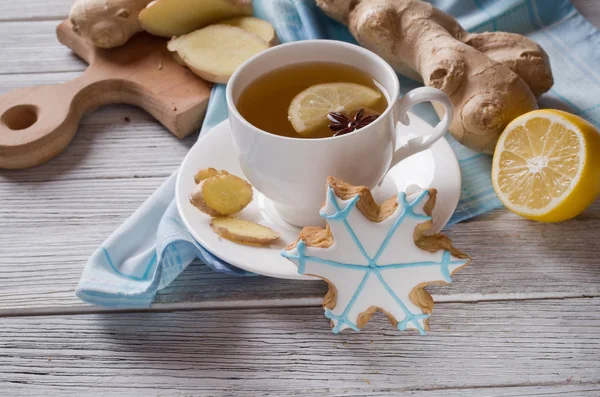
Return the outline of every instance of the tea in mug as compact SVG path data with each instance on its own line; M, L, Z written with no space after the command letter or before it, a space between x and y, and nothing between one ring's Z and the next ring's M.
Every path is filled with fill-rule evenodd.
M347 134L364 127L372 122L387 109L388 103L381 85L368 74L357 68L343 64L323 62L312 62L292 65L271 72L253 81L242 93L237 104L237 108L243 118L259 129L277 135L294 138L325 138Z

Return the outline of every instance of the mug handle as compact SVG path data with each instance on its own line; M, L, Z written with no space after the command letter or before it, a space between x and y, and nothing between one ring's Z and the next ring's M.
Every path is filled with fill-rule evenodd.
M428 135L421 136L413 138L400 147L395 149L390 166L390 169L401 161L414 154L427 149L440 139L449 128L453 115L453 107L452 103L446 94L440 90L430 87L420 87L409 92L396 102L394 109L394 126L398 121L407 126L411 124L408 115L408 110L418 103L427 102L436 102L442 105L445 110L445 113L441 120ZM396 137L399 133L398 128L396 130Z

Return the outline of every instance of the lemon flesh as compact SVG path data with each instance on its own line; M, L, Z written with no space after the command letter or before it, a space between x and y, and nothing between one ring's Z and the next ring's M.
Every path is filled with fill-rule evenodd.
M324 126L328 123L327 114L331 112L350 113L366 107L372 107L381 97L381 93L369 87L354 83L326 83L314 85L301 92L293 98L288 110L288 118L292 125L295 131L301 135L309 135L316 129Z
M499 140L494 153L492 175L493 186L499 198L509 210L530 219L546 222L556 222L569 219L577 215L593 202L600 192L600 133L590 124L582 118L565 112L554 110L536 110L519 117L508 125Z

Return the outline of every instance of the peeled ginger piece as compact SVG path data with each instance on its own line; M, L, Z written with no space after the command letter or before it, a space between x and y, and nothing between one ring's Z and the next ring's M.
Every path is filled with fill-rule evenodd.
M139 13L139 19L144 29L148 32L155 35L166 37L180 36L209 25L225 18L247 15L252 15L253 10L251 0L155 0Z
M252 186L246 181L238 177L225 172L221 170L221 174L214 175L202 180L195 188L190 198L190 202L201 211L211 216L215 217L232 215L242 210L252 201L253 197Z
M229 217L223 218L216 218L211 221L211 227L219 236L238 243L254 245L267 245L272 243L279 239L279 234L267 227L251 222Z
M240 17L230 18L217 23L241 28L251 33L253 33L265 41L271 46L278 44L278 39L274 27L267 21L253 17L244 16Z
M202 181L211 177L218 175L224 175L229 174L227 171L223 170L218 170L214 168L205 168L207 169L202 169L197 172L194 177L194 180L196 184L198 184Z
M168 49L178 55L179 60L197 75L205 80L217 83L226 83L238 67L249 58L269 47L268 43L256 35L238 27L218 24L209 26L180 37L174 38L168 42Z

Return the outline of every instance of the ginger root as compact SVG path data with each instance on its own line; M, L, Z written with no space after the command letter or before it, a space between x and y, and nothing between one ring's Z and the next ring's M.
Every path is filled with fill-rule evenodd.
M414 79L422 80L425 85L437 88L445 92L454 104L455 110L450 131L457 140L473 150L491 154L500 135L508 123L518 116L537 108L536 97L549 90L553 84L553 79L548 56L539 45L523 36L504 32L467 33L454 18L425 2L418 0L317 0L317 5L327 14L348 26L350 31L360 44L383 57L397 71ZM441 109L436 105L436 110L441 114Z
M224 238L237 243L252 245L267 245L277 241L280 237L278 233L267 227L259 224L230 217L225 217L223 218L216 218L211 221L211 227L215 233Z
M239 16L248 16L252 15L253 9L251 0L155 0L139 13L139 17L141 24L146 31L152 34L165 37L170 37L183 35L216 22L222 19Z
M146 7L150 0L78 0L72 6L69 17L74 31L80 36L93 43L94 46L101 48L112 48L125 44L131 36L143 30L138 18L139 12Z
M195 180L201 179L199 184L195 188L190 197L190 202L201 211L211 216L215 217L232 215L244 209L253 199L253 193L252 186L246 181L225 171L219 171L212 169L201 170L195 177Z
M220 24L228 25L238 27L256 35L269 44L269 46L273 46L279 43L274 27L267 21L253 17L244 16L242 17L237 17L224 20L217 22Z
M176 59L188 67L194 73L205 80L217 83L226 83L234 72L241 64L254 55L268 48L269 44L258 36L243 29L228 25L216 24L170 40L168 44L168 49L177 54Z
M205 168L207 169L202 169L197 172L194 177L195 184L199 184L204 180L214 176L221 175L229 175L228 171L222 170L218 170L214 168Z

